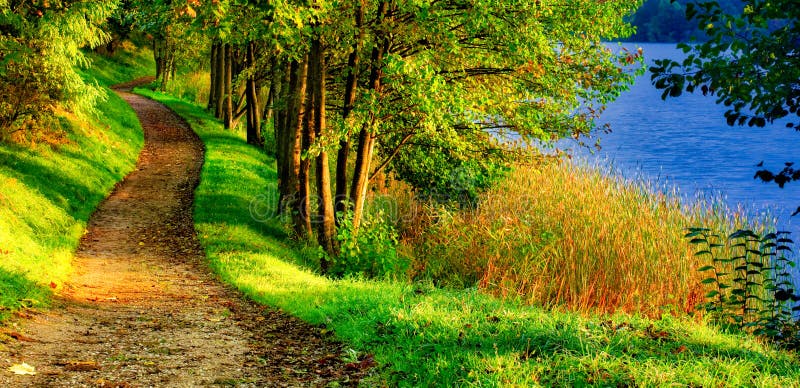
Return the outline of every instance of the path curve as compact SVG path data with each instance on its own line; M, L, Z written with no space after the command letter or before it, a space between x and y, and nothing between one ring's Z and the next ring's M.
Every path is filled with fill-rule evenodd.
M136 110L145 133L145 144L136 167L100 206L91 218L74 260L75 272L56 301L57 307L45 312L27 312L3 329L5 340L0 339L0 386L84 386L123 387L156 386L187 387L219 385L250 386L324 386L336 381L342 384L355 384L364 372L345 367L342 346L324 337L320 330L284 314L247 301L242 295L219 282L206 268L202 249L196 238L192 220L193 191L198 182L203 159L203 144L182 119L160 103L123 91L117 92ZM7 369L23 362L36 368L36 375L15 375Z

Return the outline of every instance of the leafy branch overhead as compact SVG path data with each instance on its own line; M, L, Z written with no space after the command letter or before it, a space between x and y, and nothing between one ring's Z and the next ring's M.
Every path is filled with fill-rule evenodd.
M99 89L85 83L75 68L88 65L88 61L80 49L84 47L96 47L106 42L111 37L100 27L116 8L116 2L55 1L41 2L0 1L0 93L3 97L0 101L0 137L24 129L27 121L45 116L52 111L54 104L64 102L69 103L74 111L91 110L96 100L103 97Z

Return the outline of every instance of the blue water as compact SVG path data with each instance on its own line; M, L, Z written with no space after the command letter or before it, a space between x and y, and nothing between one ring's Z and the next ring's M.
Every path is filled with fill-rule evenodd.
M800 204L800 182L788 183L782 190L774 183L767 184L753 178L759 162L764 161L764 167L774 171L782 169L784 162L793 161L800 163L800 133L779 123L765 128L727 126L723 115L726 107L715 105L715 97L705 97L700 94L688 94L663 101L660 97L661 92L650 85L650 72L638 78L633 86L609 106L599 122L611 124L612 133L599 135L601 150L589 156L585 150L575 152L601 165L612 165L615 170L630 178L647 179L661 185L676 186L685 197L722 196L729 207L734 208L740 205L754 218L762 214L770 214L777 218L778 229L791 231L793 239L800 241L800 216L789 217ZM682 58L682 53L671 44L637 44L629 47L642 47L647 62L660 58Z

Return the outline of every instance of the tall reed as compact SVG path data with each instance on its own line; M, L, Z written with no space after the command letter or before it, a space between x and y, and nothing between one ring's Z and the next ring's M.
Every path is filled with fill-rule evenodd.
M733 222L718 213L719 207L706 204L683 205L676 193L656 190L646 184L635 183L566 161L549 161L530 166L517 166L503 183L485 194L477 208L457 211L419 212L419 208L410 212L423 215L414 222L405 221L403 242L414 249L415 277L429 277L438 282L458 286L474 285L502 297L520 299L528 303L549 306L565 306L574 310L611 312L617 310L657 315L669 310L691 312L700 303L705 292L697 269L702 265L684 236L688 227L699 225L715 227Z

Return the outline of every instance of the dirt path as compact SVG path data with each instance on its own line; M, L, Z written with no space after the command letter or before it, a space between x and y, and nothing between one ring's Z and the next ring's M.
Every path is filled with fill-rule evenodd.
M179 117L160 104L129 93L119 92L138 113L145 132L145 145L136 168L100 206L89 222L88 231L81 241L74 263L75 273L58 298L56 308L43 312L29 312L0 330L0 386L89 386L116 387L233 385L238 386L325 386L332 382L353 384L366 372L342 360L342 346L323 338L320 331L286 315L248 302L237 292L221 284L205 269L202 250L195 236L191 215L193 191L198 181L203 155L202 143ZM8 367L24 362L36 368L36 375L17 375L9 372Z

